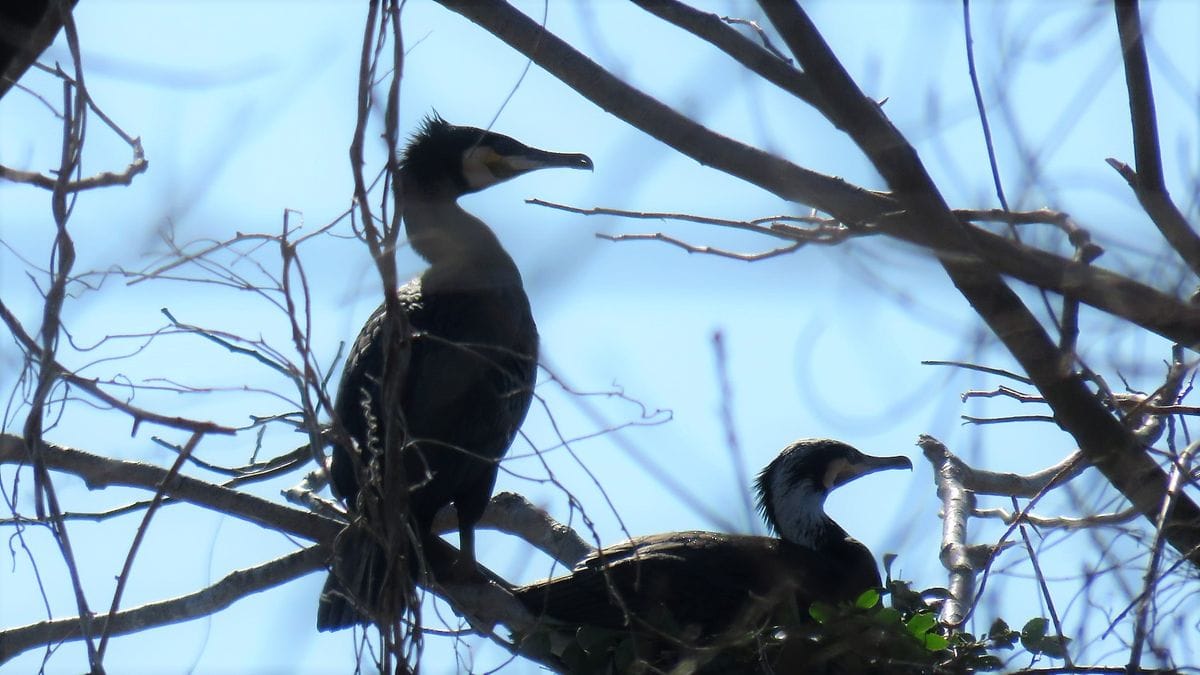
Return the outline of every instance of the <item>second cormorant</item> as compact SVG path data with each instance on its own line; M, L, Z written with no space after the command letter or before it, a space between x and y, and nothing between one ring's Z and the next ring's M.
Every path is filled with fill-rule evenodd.
M810 606L817 601L832 603L852 601L865 590L882 585L872 552L850 536L823 511L828 492L863 475L884 469L913 468L908 457L871 457L842 442L828 439L805 439L789 445L761 472L756 484L760 509L770 528L779 534L779 538L694 531L643 536L598 551L579 563L570 574L518 588L514 594L535 614L572 627L588 626L630 632L643 641L638 652L671 653L677 659L685 646L707 647L757 634L764 627L781 625L781 617L806 616Z

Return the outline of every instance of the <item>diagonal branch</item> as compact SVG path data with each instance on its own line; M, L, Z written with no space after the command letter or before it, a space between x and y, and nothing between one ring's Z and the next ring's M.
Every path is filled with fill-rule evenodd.
M234 571L207 588L189 594L120 611L97 620L98 627L109 637L137 633L150 628L177 623L213 614L230 606L239 599L285 583L321 568L327 554L322 546L311 546L255 567ZM44 645L82 639L78 617L45 621L0 631L0 665L27 650Z
M1019 362L1055 412L1056 423L1074 437L1085 457L1152 522L1158 519L1167 487L1167 475L1143 449L1139 440L1105 409L1077 374L1065 371L1056 346L1029 310L997 274L977 265L965 265L958 256L942 256L939 261L954 284ZM821 112L839 121L891 187L905 209L915 216L907 225L927 230L929 237L956 243L953 247L969 251L975 247L962 224L949 209L914 150L873 101L864 96L836 58L805 12L794 4L766 1L759 3L807 73L814 79L830 106ZM1192 500L1181 496L1163 531L1164 538L1195 564L1200 564L1200 510Z
M1136 162L1136 172L1124 164L1112 159L1108 161L1130 185L1142 206L1168 242L1196 275L1200 275L1200 239L1169 196L1164 179L1153 92L1139 9L1137 0L1115 0L1114 5L1127 85Z
M900 200L795 165L780 158L715 133L623 82L502 0L438 0L443 5L484 28L601 107L697 161L753 183L785 199L808 204L846 223L877 222L886 233L934 250L958 287L1016 356L1056 412L1058 424L1071 433L1084 453L1146 517L1156 518L1166 486L1166 476L1129 433L1095 399L1077 375L1060 372L1058 350L1028 310L997 274L1006 274L1035 285L1078 297L1082 301L1117 315L1194 350L1200 345L1200 309L1119 276L1024 246L961 223L947 207L909 144L845 73L806 16L795 6L766 1L763 8L799 59L807 76L814 79L829 104L824 112L849 131L870 156ZM1166 534L1172 546L1195 560L1200 560L1200 510L1191 499L1180 500Z
M43 370L62 380L87 392L104 403L128 414L134 419L134 431L144 421L169 427L201 433L235 434L236 429L211 422L196 421L176 416L163 415L134 406L104 391L95 380L79 376L69 370L54 358L54 353L39 345L24 329L16 317L4 302L0 299L0 319L9 329L20 345L25 349L29 356L41 364Z
M805 75L780 57L750 40L717 15L696 9L676 0L633 0L639 7L661 19L689 32L721 50L739 63L759 76L800 99L816 106L819 94Z
M1038 287L1077 297L1081 301L1194 350L1200 347L1200 309L1121 275L1022 245L977 227L966 228L969 249L962 240L948 242L933 235L907 214L891 196L858 187L843 180L805 169L781 158L716 133L639 90L627 84L502 0L437 0L441 4L482 27L605 110L698 162L757 185L783 199L809 205L847 224L877 223L884 233L948 256L959 255L963 267L995 271Z
M253 568L233 572L210 587L184 596L118 612L105 617L92 617L94 628L116 636L212 614L231 605L236 599L283 583L326 565L330 544L344 526L341 522L183 475L171 476L167 469L143 463L116 460L45 442L41 450L47 469L79 475L92 490L116 485L163 491L163 495L232 516L284 534L312 541L318 544ZM445 541L434 537L426 552L438 563L433 570L435 579L428 589L447 601L458 614L467 617L475 630L510 651L554 668L555 664L539 653L528 653L525 644L515 644L496 634L493 627L502 624L515 631L529 631L535 619L510 592L511 584L481 565L479 579L462 582L453 581L451 573L459 551ZM502 532L515 534L569 567L593 550L576 532L546 515L521 496L503 492L493 498L484 517L488 526ZM0 630L0 663L36 646L83 638L79 617ZM0 434L0 464L20 464L27 459L23 437ZM439 528L452 526L448 513L438 519Z
M198 506L227 514L258 525L316 542L329 542L340 530L343 524L314 514L284 506L249 494L180 474L169 480L168 470L150 464L110 459L48 442L43 442L42 456L48 469L67 472L80 476L91 490L114 486L136 487L156 492L165 482L164 495ZM9 434L0 434L0 464L21 464L28 457L23 438Z

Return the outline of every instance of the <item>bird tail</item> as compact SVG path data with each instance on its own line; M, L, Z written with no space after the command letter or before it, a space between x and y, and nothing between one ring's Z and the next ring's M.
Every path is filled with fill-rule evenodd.
M320 597L316 624L319 631L334 631L358 625L378 625L385 630L403 620L410 625L419 626L419 599L416 588L419 565L415 562L414 547L409 542L400 543L398 555L389 556L378 536L362 526L351 524L334 540L334 554L330 571Z

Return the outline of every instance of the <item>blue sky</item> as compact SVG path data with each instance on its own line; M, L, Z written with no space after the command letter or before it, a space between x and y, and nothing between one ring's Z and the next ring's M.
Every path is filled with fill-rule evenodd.
M963 359L1012 368L1009 356L979 341L980 323L927 254L889 240L862 240L752 264L685 253L661 243L609 243L594 233L663 231L695 243L751 251L773 243L704 226L569 215L523 203L530 196L578 206L747 218L808 211L684 158L588 102L466 20L430 2L415 1L403 13L406 58L401 117L406 130L433 108L456 124L488 126L540 148L589 153L596 172L540 172L464 199L463 206L492 225L521 268L542 335L542 363L577 391L620 391L659 414L654 421L579 442L545 455L556 476L587 508L602 542L666 530L762 527L745 508L746 481L790 441L804 436L837 436L872 454L909 454L917 470L869 477L830 498L829 512L876 553L899 552L901 573L921 587L946 583L936 558L941 526L929 470L913 443L929 432L988 469L1023 471L1054 463L1072 449L1070 438L1048 425L961 426L958 415L1028 413L1004 402L961 404L959 392L1002 382L920 364L922 359ZM186 242L281 230L284 208L298 210L308 232L339 216L351 199L349 146L363 11L357 2L167 3L87 0L76 11L90 92L107 114L144 141L151 169L131 186L83 195L72 220L81 270L143 269L165 250L162 232ZM1083 3L978 3L973 12L977 57L988 102L1007 96L1015 116L992 113L1000 164L1013 207L1067 210L1111 251L1099 262L1156 284L1157 235L1105 157L1133 161L1112 10ZM624 2L517 4L608 68L716 130L872 189L883 183L848 140L804 105L749 77L729 59ZM914 143L953 207L997 207L967 76L958 2L821 2L807 7L844 64ZM243 600L215 617L113 642L109 672L344 672L354 653L350 634L318 635L313 626L321 574ZM279 375L191 336L172 334L131 355L140 340L114 340L64 359L78 368L108 354L128 357L91 365L83 372L99 377L158 378L219 390L206 396L140 391L138 404L235 425L295 407L260 390L286 390ZM71 300L64 315L77 344L161 328L163 306L184 321L287 346L285 317L254 296L208 285L162 281L129 286L116 278ZM239 567L257 564L294 548L285 538L206 512L171 506L156 517L123 606L193 591ZM1175 0L1145 5L1169 186L1195 222L1200 86L1200 7ZM379 300L368 254L343 225L300 250L313 293L314 349L326 367ZM0 183L0 293L30 327L37 325L36 267L44 267L52 230L46 192ZM151 435L182 443L172 431L144 428L131 439L127 418L74 402L47 437L103 455L169 463ZM639 407L616 398L569 396L547 379L524 430L535 448L555 444L548 414L570 439L639 419ZM56 163L58 124L35 98L14 90L0 104L0 163L44 171ZM96 606L104 606L137 520L73 526ZM1122 367L1138 386L1153 388L1164 344L1096 331L1081 348L1099 367ZM15 555L0 579L0 626L44 619L26 557ZM550 566L500 535L483 534L481 560L512 580L538 579ZM561 490L517 477L543 471L536 460L517 458L497 488L522 492L560 518L569 516ZM1019 569L994 585L993 606L1015 622L1041 613L1033 587ZM727 444L712 342L718 330L725 340L740 460ZM31 534L56 617L74 613L48 538ZM93 123L84 171L118 170L129 161L125 147ZM134 492L89 493L78 480L62 478L60 490L73 511L124 503ZM250 433L205 441L198 452L211 462L245 462L255 437ZM1049 548L1042 563L1061 576L1077 575L1090 548L1082 539ZM668 468L711 513L700 513L645 470L642 461ZM456 672L454 643L430 638L427 673ZM481 672L505 663L500 650L468 643L456 652ZM85 662L80 645L68 643L50 660L46 672L78 672ZM0 348L0 391L12 391L18 354L8 340ZM715 2L717 13L760 19L753 3ZM267 450L287 451L302 441L279 430L267 435ZM36 72L21 82L57 101L54 81ZM403 278L417 274L422 263L406 250L398 260ZM1030 236L1047 247L1064 245L1048 228ZM254 489L273 498L295 475ZM14 661L14 672L36 668L39 654ZM1036 148L1039 170L1032 172L1020 147ZM44 59L67 61L61 40ZM594 473L617 514L578 464ZM530 443L519 440L511 454L528 455ZM978 542L999 533L978 527ZM266 250L255 259L277 265Z

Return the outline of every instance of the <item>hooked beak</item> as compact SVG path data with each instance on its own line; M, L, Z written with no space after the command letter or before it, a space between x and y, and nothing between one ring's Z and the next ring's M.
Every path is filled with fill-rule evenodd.
M488 166L495 175L500 178L508 178L531 171L547 168L568 168L594 170L593 162L588 156L580 153L562 153L546 151L534 148L527 148L522 154L503 156L497 155L494 162Z
M913 466L910 459L905 456L889 456L883 457L861 454L853 463L847 462L841 465L829 481L828 490L852 481L862 476L879 471L894 469L907 469L912 470Z

